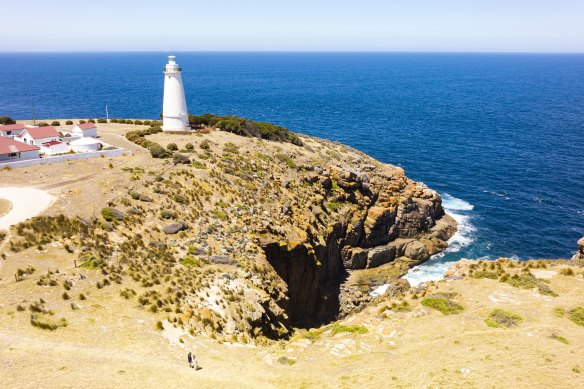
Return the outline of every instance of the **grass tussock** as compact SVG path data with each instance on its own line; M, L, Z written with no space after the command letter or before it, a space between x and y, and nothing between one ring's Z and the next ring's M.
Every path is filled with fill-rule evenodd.
M508 328L517 326L523 319L518 314L500 309L494 309L485 320L485 323L490 327L498 328L501 327Z
M464 310L463 306L451 300L448 296L438 295L434 295L423 299L421 302L422 305L439 311L445 315L458 314Z
M337 334L345 332L349 333L360 334L364 334L368 332L367 328L363 326L349 326L338 323L334 323L331 329L331 333L333 336Z

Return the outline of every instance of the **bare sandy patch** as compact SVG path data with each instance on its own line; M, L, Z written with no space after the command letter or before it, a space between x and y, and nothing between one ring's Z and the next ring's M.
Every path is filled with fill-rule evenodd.
M6 199L4 199L0 198L0 217L2 217L8 213L12 208L12 203Z
M0 198L12 205L11 208L6 214L1 213L2 208L0 208L0 215L4 215L0 219L0 230L7 229L14 225L37 215L50 206L55 198L46 191L34 188L18 187L4 187L0 189Z

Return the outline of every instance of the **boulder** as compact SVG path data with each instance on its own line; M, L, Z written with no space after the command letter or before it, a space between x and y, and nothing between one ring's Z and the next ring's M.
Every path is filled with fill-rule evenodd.
M391 245L382 246L376 247L370 250L367 255L367 268L373 268L378 267L395 259L396 252L396 248Z
M578 251L572 258L572 260L584 260L584 237L580 238L577 243L578 247Z
M177 223L172 223L164 226L162 229L166 234L175 234L179 232L187 229L188 227L185 223L181 222L175 222Z

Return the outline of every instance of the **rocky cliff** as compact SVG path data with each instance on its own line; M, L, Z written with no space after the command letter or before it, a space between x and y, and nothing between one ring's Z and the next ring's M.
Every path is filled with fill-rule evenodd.
M76 258L85 278L81 281L65 275L67 287L90 296L97 289L106 291L121 285L114 293L156 316L159 320L195 333L206 333L219 339L246 341L289 336L293 327L312 327L342 317L359 309L372 299L369 292L379 285L391 283L390 293L397 293L406 285L397 279L414 265L445 249L449 238L456 231L456 222L444 213L440 196L429 188L406 177L403 169L382 163L358 151L340 144L300 135L297 142L283 142L247 137L207 127L193 134L165 134L152 128L134 132L127 138L142 146L155 144L163 153L138 152L117 165L104 160L92 190L80 191L73 187L60 197L65 214L34 219L13 228L7 247L12 253L24 252L30 256L50 244L58 250L52 255ZM44 287L55 287L57 275L25 275ZM39 290L44 300L48 300L46 289ZM62 300L55 288L55 301ZM88 204L84 207L69 204Z

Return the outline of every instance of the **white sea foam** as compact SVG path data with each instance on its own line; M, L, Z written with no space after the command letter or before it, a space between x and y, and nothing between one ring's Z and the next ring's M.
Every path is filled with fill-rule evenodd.
M404 277L410 284L414 286L426 281L434 281L442 279L443 275L452 263L456 262L456 260L449 261L444 259L450 253L456 253L465 247L469 246L475 239L476 228L471 222L471 216L466 213L474 209L473 205L461 199L456 198L446 193L443 196L443 205L447 213L458 222L458 231L448 240L448 247L445 251L432 256L429 261L421 265L413 267Z

